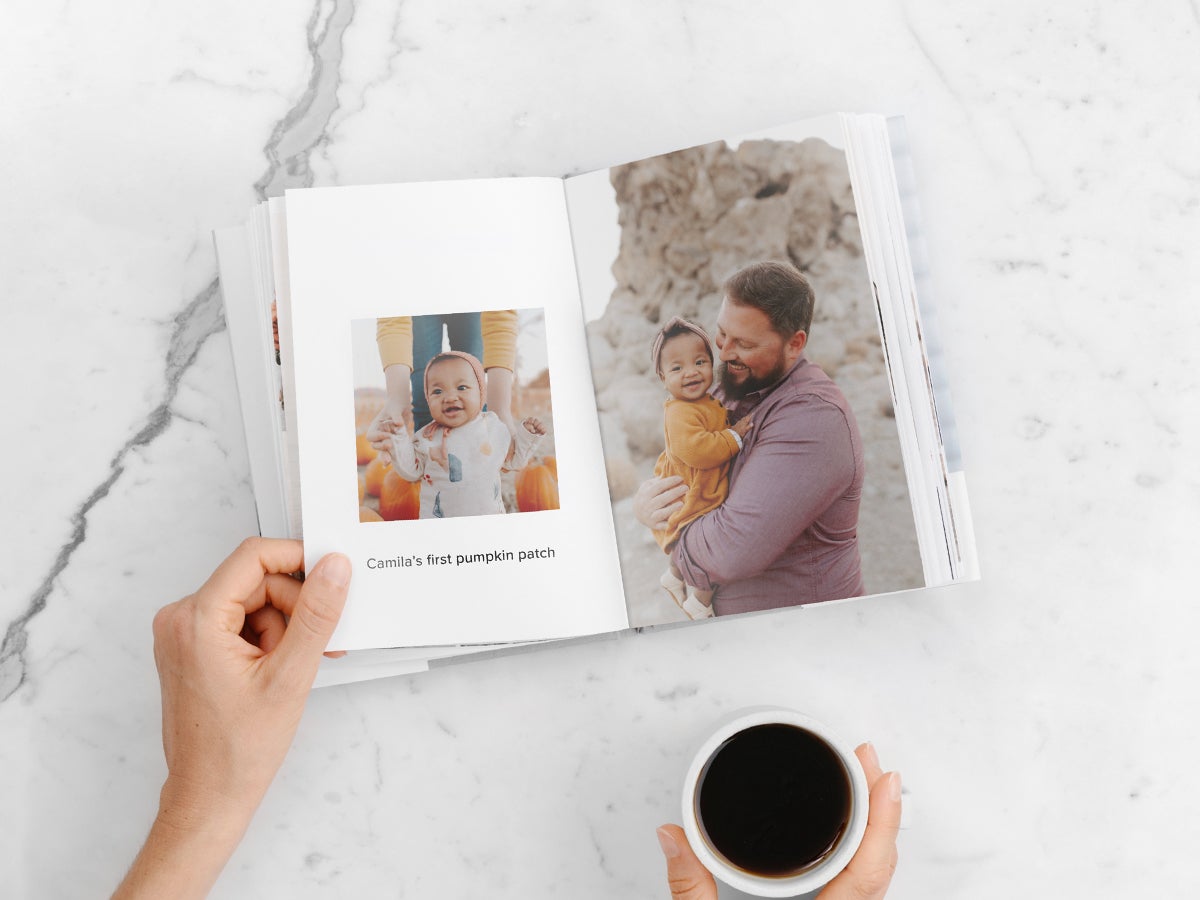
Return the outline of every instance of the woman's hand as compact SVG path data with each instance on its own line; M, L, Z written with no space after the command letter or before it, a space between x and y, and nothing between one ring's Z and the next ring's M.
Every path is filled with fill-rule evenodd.
M379 457L384 464L393 464L393 446L392 439L394 435L399 434L404 440L406 432L404 424L387 416L386 408L381 410L367 427L364 433L367 440L377 451Z
M393 364L384 370L386 389L386 398L383 406L366 428L365 437L377 452L384 455L384 461L388 463L391 459L391 436L403 427L412 433L414 424L412 406L411 367L401 364Z
M896 839L900 825L901 803L901 786L899 773L883 773L874 749L870 744L862 744L856 751L870 787L868 823L862 842L847 867L824 887L817 900L883 900L897 864ZM716 882L692 851L682 829L675 824L658 828L659 841L666 860L668 881L672 897L676 900L718 900Z
M351 572L349 559L337 553L323 557L303 584L289 575L304 567L301 542L253 538L243 542L196 593L161 609L154 619L155 657L161 684L163 742L168 774L160 796L159 812L146 843L115 897L204 896L236 846L291 745L324 650L342 612Z

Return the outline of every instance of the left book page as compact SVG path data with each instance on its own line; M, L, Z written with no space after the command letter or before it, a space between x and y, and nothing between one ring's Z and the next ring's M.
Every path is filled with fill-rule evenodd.
M628 627L615 544L562 181L558 179L493 179L292 191L286 193L290 313L303 530L308 564L335 549L352 557L355 573L347 608L329 646L333 649L509 642L574 637ZM363 508L358 463L368 429L390 449L378 510ZM366 423L363 399L387 398ZM547 473L556 473L557 497L550 496Z
M264 300L271 295L260 287L261 259L252 240L253 231L244 225L216 230L214 236L219 263L226 321L230 338L260 534L271 537L290 537L287 492L283 466L285 433L278 359L279 345L273 330L274 304Z

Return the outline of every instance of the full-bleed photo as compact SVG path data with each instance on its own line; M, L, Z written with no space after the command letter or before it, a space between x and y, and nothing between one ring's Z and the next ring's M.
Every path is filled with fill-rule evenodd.
M595 392L630 624L640 626L794 606L920 587L925 584L878 320L840 131L788 134L786 128L754 138L714 142L568 180Z

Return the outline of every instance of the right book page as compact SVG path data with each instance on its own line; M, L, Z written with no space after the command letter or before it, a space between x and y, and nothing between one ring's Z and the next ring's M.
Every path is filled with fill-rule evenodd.
M566 179L566 193L630 625L637 627L705 617L688 595L711 590L710 608L720 615L918 588L971 575L944 519L954 514L915 300L903 231L887 145L870 128L882 118L830 116L681 150ZM726 302L726 281L742 270L747 284L773 272L772 262L802 273L815 301L799 352L784 338L791 326L762 333L757 305ZM728 426L745 413L753 425L720 476L687 464L676 422L702 420L691 389L710 378L709 393L730 410ZM689 520L665 539L646 526L644 496L656 470L685 476ZM673 389L661 347L683 347L691 338L666 327L677 317L711 335L711 374L683 374L693 385ZM691 495L716 493L697 505Z

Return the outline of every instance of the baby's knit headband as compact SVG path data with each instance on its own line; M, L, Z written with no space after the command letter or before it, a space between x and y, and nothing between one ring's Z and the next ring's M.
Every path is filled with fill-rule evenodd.
M692 333L701 338L711 358L713 357L710 338L703 328L676 315L670 319L660 330L656 336L652 348L652 361L656 374L661 371L660 359L665 339L665 335L672 330L682 329Z
M473 355L465 352L452 350L439 353L430 360L425 369L424 376L424 390L428 395L429 387L429 374L432 367L437 363L448 359L457 358L465 360L471 367L478 381L481 397L486 395L485 378L484 370L480 361Z

